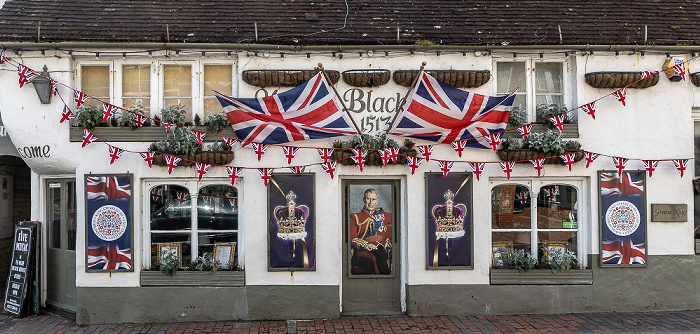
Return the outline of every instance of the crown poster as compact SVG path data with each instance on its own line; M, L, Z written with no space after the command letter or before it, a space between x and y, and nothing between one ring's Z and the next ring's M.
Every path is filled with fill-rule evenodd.
M281 173L272 175L270 184L268 186L268 243L269 247L268 251L269 257L268 266L269 270L315 270L315 257L314 192L314 174L287 174Z
M426 173L427 232L428 257L427 268L456 268L473 269L473 255L472 221L472 190L471 173L450 173L444 177L442 173Z

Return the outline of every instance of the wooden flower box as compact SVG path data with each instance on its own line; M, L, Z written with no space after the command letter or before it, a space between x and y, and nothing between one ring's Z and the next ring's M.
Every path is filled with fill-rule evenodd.
M183 160L178 164L178 167L194 166L196 162L205 163L215 165L225 165L233 161L234 153L230 151L201 151L194 155L164 153L175 156ZM165 154L156 153L153 158L153 165L166 166Z
M106 142L153 142L163 140L166 136L165 127L142 127L133 130L127 127L97 127L91 132L97 137ZM229 138L237 138L231 127L227 127L215 135L208 135L203 141L208 142L222 140L221 136ZM83 128L79 127L71 127L69 133L69 141L74 142L82 142ZM206 132L206 126L195 126L194 130Z
M351 159L354 155L352 151L348 149L334 149L330 159L334 160L343 165L355 165L355 161ZM380 154L376 151L369 151L365 159L365 166L383 166ZM410 156L414 157L418 154L416 150L412 149L401 148L399 151L399 156L398 156L396 164L404 165L408 163L406 156ZM391 160L388 164L394 164Z
M342 73L343 80L348 84L352 86L359 87L373 87L380 86L385 84L389 81L391 72L389 70L371 69L365 70L347 70Z
M628 88L647 88L656 85L659 80L659 75L653 75L637 82L641 77L641 72L593 72L591 73L586 73L585 76L586 83L591 86L597 88L623 88L633 83L635 83Z
M534 269L527 272L522 272L512 269L491 269L490 274L490 284L493 285L593 285L593 274L591 269L578 269L559 271L554 273L548 269Z
M563 160L559 156L552 153L544 153L537 151L526 149L516 149L514 150L498 150L497 154L502 161L510 161L528 163L530 160L542 158L546 158L544 162L546 164L557 164L564 165ZM575 152L575 162L582 160L585 154L583 151L566 151L565 154Z
M292 87L297 86L309 80L318 73L318 70L247 70L242 72L242 77L243 81L251 85L263 88L268 87ZM335 84L340 80L340 74L338 71L326 70L327 75L332 83Z
M485 84L489 81L491 76L490 71L486 70L479 71L473 70L437 70L427 71L424 71L440 81L457 88L472 88L479 87ZM395 71L393 75L393 80L398 84L406 87L410 87L419 71Z
M214 272L202 271L177 271L171 276L166 275L156 270L140 272L140 286L203 286L226 287L241 287L245 286L245 276L244 271L218 271Z

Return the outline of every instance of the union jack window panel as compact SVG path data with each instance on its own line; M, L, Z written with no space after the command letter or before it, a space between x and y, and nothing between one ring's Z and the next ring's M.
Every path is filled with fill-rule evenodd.
M133 225L132 174L113 174L111 175L85 175L87 236L86 267L86 272L105 271L133 271Z
M600 258L601 266L646 266L646 204L645 187L646 171L625 171L621 172L615 171L599 171L600 219L601 223L600 234L601 245Z

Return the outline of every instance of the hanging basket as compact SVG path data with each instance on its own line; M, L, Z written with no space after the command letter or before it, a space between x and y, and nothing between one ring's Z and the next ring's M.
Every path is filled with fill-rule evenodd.
M479 87L487 83L491 79L490 71L486 70L481 71L469 70L435 70L433 71L425 71L426 73L447 84L459 88L472 88ZM394 71L393 80L398 84L406 87L410 87L419 71Z
M355 162L351 159L354 155L352 151L348 149L335 149L331 155L331 159L334 160L343 165L355 165ZM417 155L417 151L413 149L401 148L399 151L399 155L395 164L391 161L387 164L391 165L392 164L406 165L408 162L406 156L410 156L414 157ZM383 163L380 154L376 151L369 151L365 159L365 166L383 166Z
M696 72L691 74L690 73L690 77L691 81L695 86L700 87L700 72Z
M370 70L347 70L342 73L343 80L350 85L357 87L375 87L380 86L385 84L389 81L390 77L390 70L384 70L372 69Z
M696 178L692 181L694 192L696 194L700 194L700 178Z
M555 164L564 165L563 160L558 156L552 156L552 153L544 153L537 151L525 149L516 149L514 150L498 150L497 154L502 161L513 161L521 163L530 163L529 160L545 158L544 164ZM577 162L583 159L585 153L582 151L565 151L565 153L575 153L574 161Z
M179 158L183 160L178 165L178 167L183 167L194 166L196 162L205 163L215 165L228 165L233 159L234 153L230 151L204 151L194 154L196 155L179 154L175 154L171 152L156 153L153 158L153 165L166 166L165 154L171 155Z
M627 86L640 79L642 74L639 72L593 72L591 73L585 73L585 79L587 84L595 88L622 88ZM630 88L647 88L656 85L659 80L659 74L653 75L637 82L628 87Z
M318 73L318 70L247 70L242 72L243 81L251 85L263 88L268 87L295 87L309 80ZM340 74L338 71L326 70L327 75L332 83L335 84L340 80Z

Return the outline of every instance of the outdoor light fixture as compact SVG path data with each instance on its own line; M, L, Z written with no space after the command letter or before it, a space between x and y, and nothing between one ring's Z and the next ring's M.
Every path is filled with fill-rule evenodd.
M50 78L50 74L48 73L48 69L46 65L44 65L43 70L40 75L32 79L31 81L42 104L50 104L51 100L52 92L52 86Z

